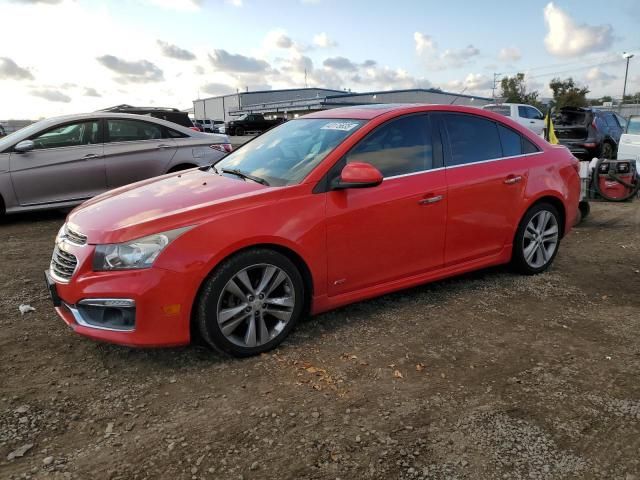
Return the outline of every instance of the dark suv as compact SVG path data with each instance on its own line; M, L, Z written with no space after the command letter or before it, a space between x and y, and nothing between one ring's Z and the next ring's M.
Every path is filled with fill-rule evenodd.
M554 117L554 129L559 142L569 148L573 155L581 159L602 158L615 158L620 138L626 126L626 120L614 112L590 108L564 107Z
M152 117L166 120L194 130L200 130L193 123L186 112L183 112L175 108L153 107L138 107L124 104L101 110L99 110L104 112L125 113L143 115L148 115Z

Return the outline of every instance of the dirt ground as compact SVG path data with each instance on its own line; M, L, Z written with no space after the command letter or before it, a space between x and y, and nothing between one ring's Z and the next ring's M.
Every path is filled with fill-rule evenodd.
M594 205L591 216L564 240L555 264L547 274L521 278L500 267L363 302L303 321L284 345L270 354L244 360L224 359L201 347L139 350L97 343L73 334L53 312L42 279L63 214L15 215L0 225L0 478L155 479L416 479L420 478L517 479L601 478L631 480L640 477L640 202L620 205ZM21 316L18 307L23 302L37 310Z

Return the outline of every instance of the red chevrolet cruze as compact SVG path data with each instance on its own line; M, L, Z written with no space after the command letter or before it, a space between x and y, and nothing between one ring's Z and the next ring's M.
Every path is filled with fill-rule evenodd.
M302 315L314 314L378 295L492 265L510 263L520 272L531 275L546 270L555 259L561 239L575 222L579 193L577 162L565 147L553 146L506 117L475 108L431 105L373 105L322 111L282 124L249 142L211 167L167 175L104 193L75 209L59 232L47 279L59 315L78 333L96 339L134 346L158 346L187 344L195 332L217 350L237 356L257 354L275 347L286 337Z

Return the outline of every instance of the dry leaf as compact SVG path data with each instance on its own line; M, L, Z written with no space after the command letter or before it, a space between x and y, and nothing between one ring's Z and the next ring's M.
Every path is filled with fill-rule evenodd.
M403 379L404 378L402 374L399 370L395 370L394 372L394 376L395 378L399 378Z
M421 371L425 369L425 365L421 363L417 363L419 364L416 364L416 371Z

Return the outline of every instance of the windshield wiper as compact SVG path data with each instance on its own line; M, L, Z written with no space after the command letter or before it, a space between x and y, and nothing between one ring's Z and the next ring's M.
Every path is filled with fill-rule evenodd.
M262 178L243 172L237 169L231 169L223 168L220 170L224 173L232 174L242 178L251 180L262 185L269 186L268 181Z

